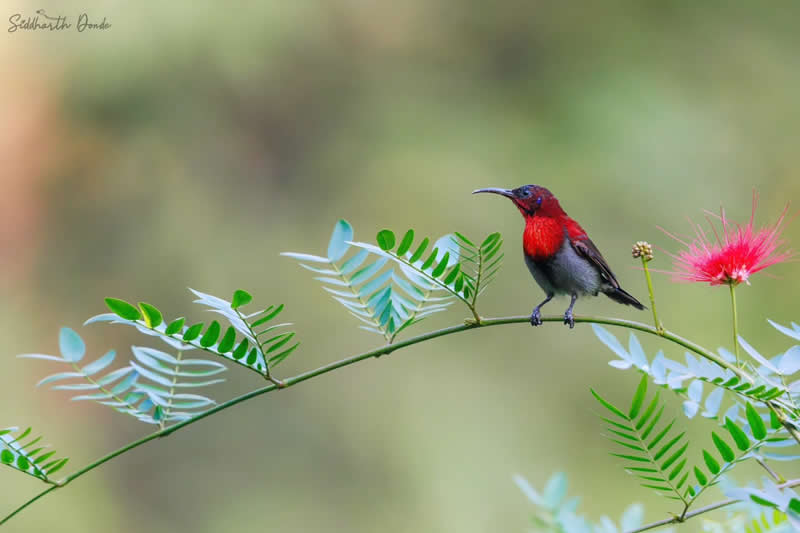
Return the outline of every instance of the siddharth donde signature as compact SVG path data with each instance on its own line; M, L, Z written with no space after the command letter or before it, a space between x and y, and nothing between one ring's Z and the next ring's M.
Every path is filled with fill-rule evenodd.
M44 9L38 9L35 16L24 17L20 12L12 15L8 18L10 25L7 31L13 33L19 30L29 30L62 31L74 29L79 32L83 32L89 30L106 30L110 28L111 24L105 16L100 22L96 19L92 20L87 13L80 13L75 19L75 23L71 22L70 17L63 15L51 16L46 13Z

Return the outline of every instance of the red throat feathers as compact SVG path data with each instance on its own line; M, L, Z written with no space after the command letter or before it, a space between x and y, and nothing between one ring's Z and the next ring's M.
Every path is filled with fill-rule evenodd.
M553 256L564 244L567 237L571 240L578 240L586 237L586 233L577 222L565 215L556 217L537 215L526 215L525 220L525 227L523 235L523 246L525 254L535 261L541 261Z

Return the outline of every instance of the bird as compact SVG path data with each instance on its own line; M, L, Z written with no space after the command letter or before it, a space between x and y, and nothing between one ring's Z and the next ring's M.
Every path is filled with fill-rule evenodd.
M562 208L558 200L547 188L536 185L524 185L514 189L490 188L476 189L473 193L493 193L509 198L519 210L525 221L523 236L523 249L525 262L534 279L545 293L545 299L533 309L530 319L532 326L542 325L541 308L557 295L569 295L570 303L564 315L564 323L572 329L575 323L573 311L577 298L585 296L597 296L600 292L619 303L629 305L641 310L646 308L637 299L622 288L601 253L578 222L569 216Z

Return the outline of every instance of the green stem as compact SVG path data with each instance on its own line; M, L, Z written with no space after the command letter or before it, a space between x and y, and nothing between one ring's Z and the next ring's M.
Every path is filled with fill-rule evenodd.
M649 295L655 328L661 333L665 332L663 326L658 318L655 299L654 296L654 291L651 276L648 266L648 261L646 256L642 255L641 258L646 279Z
M21 511L56 488L68 484L118 456L153 440L164 437L207 417L259 396L276 390L293 386L313 378L356 363L366 359L388 354L399 349L440 337L473 329L510 324L530 324L530 316L513 316L507 317L482 319L479 323L473 323L457 325L427 333L400 342L385 345L376 349L333 362L313 370L302 373L277 384L271 384L249 392L218 405L189 419L182 421L134 441L94 461L60 481L58 485L49 488L30 499L0 521L1 526ZM575 323L591 323L622 327L647 333L665 338L731 371L744 380L753 381L743 370L704 348L667 330L660 332L654 327L638 322L620 319L601 317L576 317ZM542 316L542 322L563 322L563 316Z
M730 290L732 309L733 333L733 338L734 352L736 357L736 361L737 367L741 365L740 361L738 337L738 320L737 307L735 293L735 284L732 282L729 283Z

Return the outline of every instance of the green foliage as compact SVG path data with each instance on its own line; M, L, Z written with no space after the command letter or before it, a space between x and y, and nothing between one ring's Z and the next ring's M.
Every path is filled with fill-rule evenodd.
M737 397L743 397L755 402L773 402L793 413L798 410L783 398L789 392L780 384L762 378L758 383L745 381L728 370L689 354L685 354L686 365L669 359L661 351L650 361L635 334L631 332L629 336L629 347L626 349L613 334L601 326L593 323L592 327L597 337L620 358L609 363L613 367L623 369L636 368L650 376L655 384L666 386L684 399L684 412L690 419L699 412L706 418L716 418L720 416L724 389ZM720 357L727 360L735 360L734 356L725 350L719 349ZM712 392L703 399L703 384L713 385Z
M105 299L106 304L112 312L127 320L139 320L142 316L138 309L124 300L109 297Z
M272 325L267 324L283 311L284 305L271 306L249 314L242 313L241 308L252 301L252 296L244 290L235 291L231 302L196 290L190 289L199 298L194 302L205 306L226 319L229 324L223 332L223 325L215 319L208 324L201 322L186 327L183 316L165 324L161 311L151 304L140 303L141 314L135 307L120 299L107 298L106 303L112 313L98 315L88 320L86 324L98 322L120 323L136 327L140 332L161 338L177 351L200 349L238 364L269 378L271 369L284 360L296 350L300 343L292 342L296 333L279 330L291 324L285 323Z
M162 323L163 319L161 312L155 307L149 304L144 302L140 302L139 304L144 320L148 327L152 328L156 328Z
M68 458L56 458L56 451L40 444L42 437L31 437L32 431L30 427L15 435L19 428L12 427L10 428L0 429L0 463L35 477L46 482L52 483L50 476L60 470L68 462Z
M328 247L328 256L324 257L301 253L286 252L282 255L298 260L302 267L320 275L316 279L324 284L324 288L355 317L365 324L362 328L381 335L390 343L403 330L431 314L445 310L455 298L465 303L477 321L476 299L494 278L502 262L502 240L497 232L492 234L478 247L461 234L446 235L431 245L431 240L426 237L415 243L415 231L409 228L400 239L391 230L383 229L376 236L376 245L353 241L353 229L347 221L341 219L335 225ZM358 250L345 259L352 247Z
M712 442L721 459L707 449L702 449L703 465L690 465L686 454L689 444L685 437L686 433L672 431L677 419L659 425L665 407L659 402L659 391L655 394L650 402L646 402L648 375L643 375L633 396L630 407L627 412L604 399L596 391L591 390L592 395L613 417L600 417L607 424L608 438L622 448L622 453L611 453L616 457L624 459L626 471L640 479L642 486L652 489L669 498L682 501L687 506L707 488L716 484L721 476L728 471L737 463L749 457L751 452L764 444L768 436L767 430L761 417L751 404L746 403L746 410L753 437L752 442L744 430L728 417L724 426L741 454L737 457L729 444L715 432L711 433ZM691 484L692 473L696 484Z
M464 283L463 289L458 283L458 278L454 286L455 291L462 291L465 298L471 302L473 308L476 304L477 298L485 291L488 286L495 278L497 273L501 267L505 253L501 251L503 242L501 235L496 232L488 235L480 245L474 245L471 241L457 231L455 235L458 243L461 248L462 272Z
M494 276L496 269L486 272L486 254L490 253L493 258L502 244L499 234L491 234L481 247L475 247L467 238L460 234L448 235L438 240L433 246L429 247L430 239L424 237L416 247L413 246L415 232L410 229L404 235L395 250L396 239L394 233L389 230L382 230L377 236L378 247L365 243L356 242L352 244L365 250L385 257L397 263L405 275L414 282L431 286L448 293L464 302L474 312L476 298L486 284L487 276ZM480 283L483 275L484 284ZM499 268L499 262L495 266Z
M253 297L247 292L240 289L235 291L232 298L231 307L232 309L236 309L251 302Z
M687 462L685 455L689 443L684 439L685 432L670 434L675 422L674 418L668 422L660 424L665 407L659 402L659 392L655 395L640 415L640 409L644 402L647 391L647 376L643 376L631 402L631 406L627 413L604 399L595 391L590 391L598 402L614 416L612 419L601 417L608 425L609 439L623 448L623 453L611 453L616 457L625 460L625 470L639 478L643 487L650 488L667 497L687 503L686 488L690 470L686 468Z
M443 289L417 273L413 269L401 268L399 272L389 265L390 256L385 252L395 246L396 240L392 231L384 230L376 236L380 247L353 242L353 229L347 221L341 220L336 223L328 245L328 257L299 253L285 252L280 255L298 260L301 267L321 275L315 278L323 284L323 288L352 315L364 324L360 328L382 335L389 343L403 330L432 314L443 311L450 305L451 294L442 296ZM454 259L437 250L429 259L438 265ZM413 240L413 231L409 230L400 243L400 248L407 251ZM421 253L427 245L428 238L416 250ZM449 237L439 240L445 242Z

